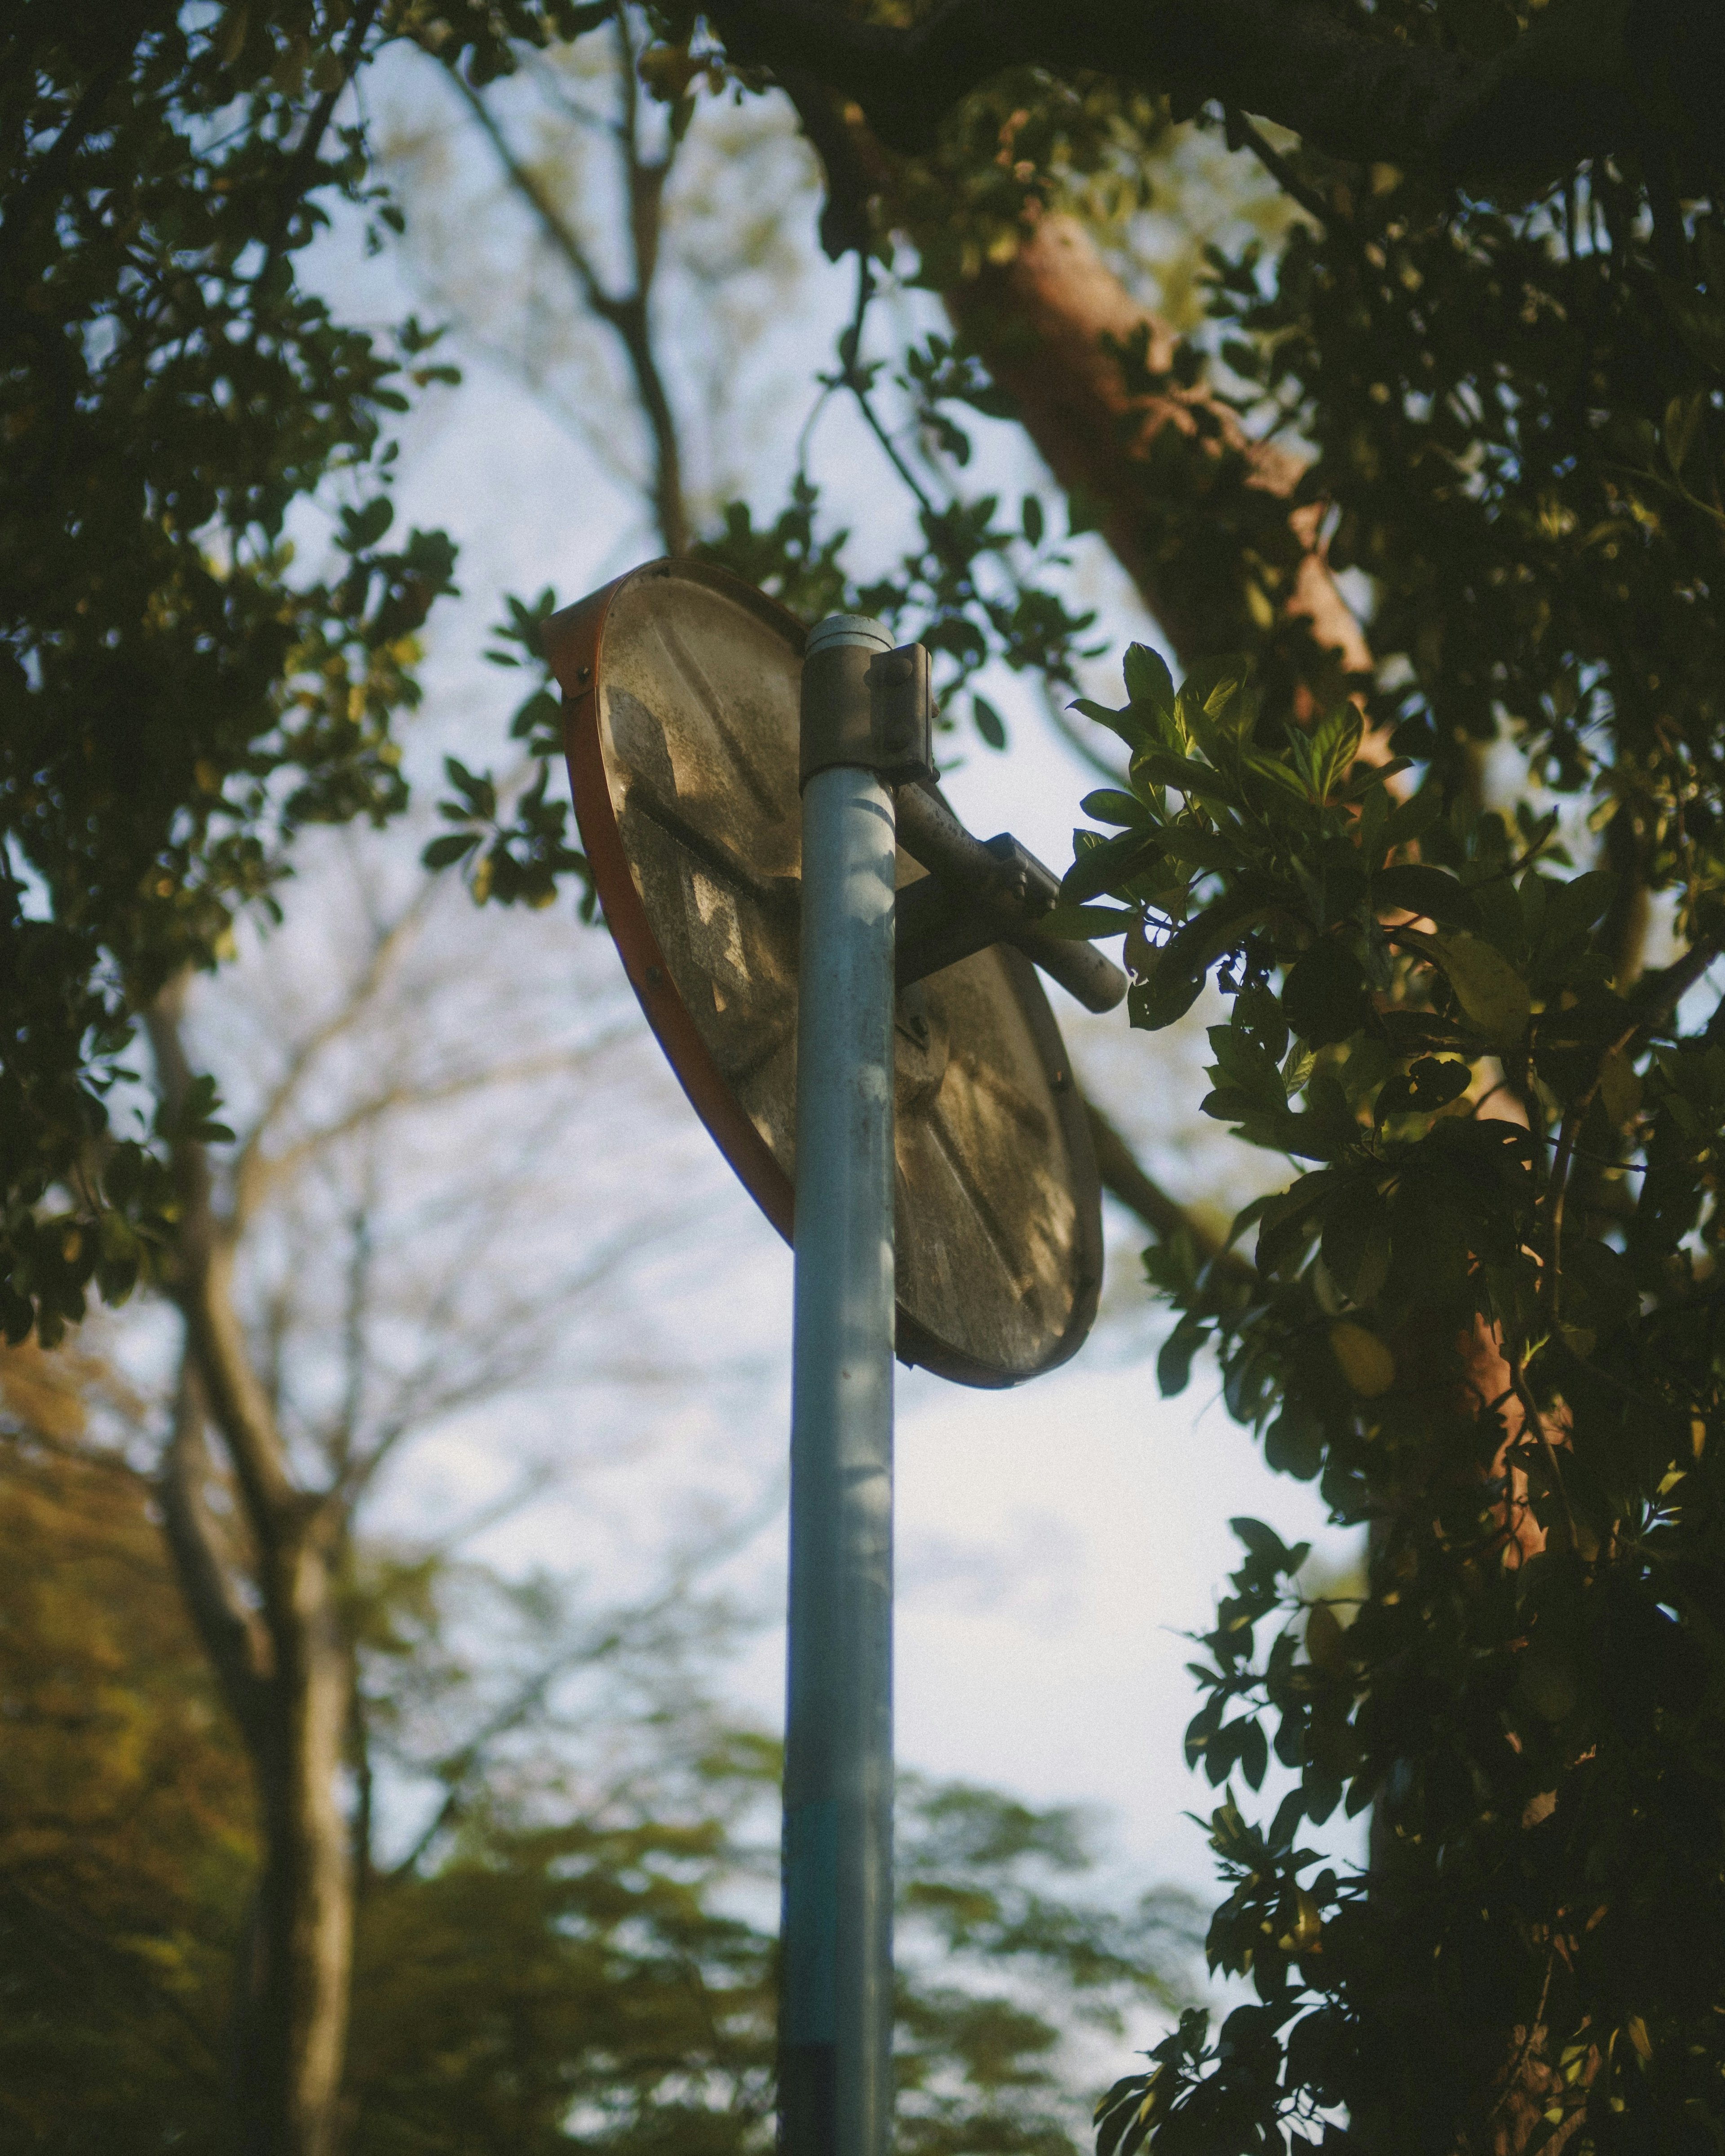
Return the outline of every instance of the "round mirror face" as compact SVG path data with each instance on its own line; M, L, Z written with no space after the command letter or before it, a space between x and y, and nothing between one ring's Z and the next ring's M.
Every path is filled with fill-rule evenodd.
M682 562L651 564L553 618L546 642L565 696L566 734L578 819L602 905L636 992L691 1101L768 1217L788 1240L793 1212L800 845L798 737L803 629L792 615L726 572ZM1094 1317L1102 1268L1099 1188L1087 1127L1051 1012L1030 963L1008 947L993 947L901 993L896 1014L897 1348L901 1358L971 1385L1010 1385L1053 1367L1076 1351ZM901 850L900 886L925 872Z

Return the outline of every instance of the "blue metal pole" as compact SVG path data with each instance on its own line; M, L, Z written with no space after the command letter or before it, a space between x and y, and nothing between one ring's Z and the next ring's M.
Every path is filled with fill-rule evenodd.
M889 2156L892 2107L892 1598L894 808L892 794L871 769L843 762L814 773L803 788L797 1120L790 1567L780 2042L780 2147L783 2156ZM887 630L866 618L835 616L813 630L807 656L847 647L871 654L891 649Z

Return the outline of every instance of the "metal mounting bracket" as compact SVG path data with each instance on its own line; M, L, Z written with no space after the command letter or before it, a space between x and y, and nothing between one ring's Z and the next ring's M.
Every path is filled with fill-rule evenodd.
M1127 977L1087 942L1048 935L1035 926L1058 901L1060 880L1009 834L979 841L927 784L901 786L896 796L898 843L931 873L896 894L896 982L900 990L997 942L1012 943L1091 1012L1102 1013L1117 1007L1127 993Z

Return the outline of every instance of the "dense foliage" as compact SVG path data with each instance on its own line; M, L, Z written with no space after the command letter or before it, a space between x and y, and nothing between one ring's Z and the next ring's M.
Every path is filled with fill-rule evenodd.
M1300 213L1275 256L1214 257L1210 328L1157 372L1147 336L1117 352L1125 387L1144 403L1186 398L1193 424L1122 433L1120 488L1194 656L1182 693L1153 653L1132 654L1122 710L1080 706L1122 738L1122 783L1090 796L1065 899L1070 932L1125 932L1133 1023L1153 1032L1187 1014L1212 979L1229 999L1205 1109L1295 1170L1215 1253L1194 1230L1148 1253L1151 1282L1178 1312L1160 1376L1178 1392L1202 1346L1219 1356L1230 1409L1260 1430L1272 1467L1319 1483L1337 1518L1370 1530L1369 1587L1357 1606L1301 1598L1299 1552L1245 1521L1246 1556L1209 1635L1189 1753L1225 1794L1213 1828L1230 1893L1210 1932L1211 1958L1257 1989L1214 2038L1195 2014L1102 2107L1103 2153L1282 2148L1702 2150L1725 2137L1722 1696L1715 1152L1725 1119L1719 713L1725 254L1717 143L1674 121L1558 176L1503 172L1490 192L1270 143L1233 110L1215 121L1272 172ZM1229 413L1308 456L1292 502L1324 511L1332 567L1359 572L1375 665L1319 718L1297 689L1314 675L1286 609L1300 552ZM1418 44L1502 52L1531 18L1510 8L1378 7L1373 25ZM1720 47L1707 8L1674 8L1632 23L1638 59L1717 74ZM905 373L932 396L1009 417L973 354L948 343ZM1304 1846L1337 1811L1371 1816L1371 1863L1355 1875ZM1599 61L1608 33L1579 8L1550 22L1582 72ZM1070 93L1058 83L1014 116L1027 145L1053 137ZM1012 167L1032 213L1060 192L1054 157ZM1276 1759L1296 1784L1257 1825L1245 1813Z
M1250 1825L1230 1795L1214 1822L1230 1893L1211 1930L1212 1958L1258 1988L1214 2043L1191 2020L1104 2110L1103 2149L1257 2148L1282 2132L1332 2148L1702 2149L1725 2126L1722 1727L1716 1152L1725 1105L1716 960L1721 947L1721 380L1725 378L1725 225L1702 182L1605 162L1520 210L1461 202L1395 172L1350 172L1306 156L1286 175L1312 212L1274 265L1219 260L1215 305L1236 377L1317 447L1303 491L1335 504L1332 561L1370 572L1378 673L1364 703L1417 771L1394 782L1353 766L1358 715L1289 732L1286 706L1251 694L1245 665L1197 669L1178 701L1158 660L1135 654L1116 727L1132 758L1126 787L1091 798L1067 896L1130 901L1134 1023L1155 1029L1189 1007L1208 973L1231 996L1205 1110L1301 1166L1287 1188L1240 1219L1230 1250L1207 1263L1177 1245L1150 1254L1152 1280L1182 1313L1162 1362L1164 1389L1179 1389L1199 1342L1219 1352L1230 1409L1260 1430L1272 1466L1320 1482L1336 1517L1372 1529L1371 1591L1356 1614L1301 1602L1295 1553L1246 1522L1247 1558L1214 1630L1189 1750L1212 1780L1262 1784L1271 1753L1300 1779L1271 1822ZM1301 1839L1340 1804L1373 1821L1369 1875L1341 1880ZM1675 938L1669 963L1644 970L1651 909Z
M1519 2089L1504 2034L1518 2026L1555 2122L1586 2100L1599 2146L1671 2148L1694 2106L1717 2107L1721 1794L1713 1735L1725 1705L1712 1654L1722 1550L1707 1419L1716 1412L1711 1236L1696 1187L1725 1109L1721 1050L1681 1029L1675 1004L1695 964L1614 987L1609 872L1563 875L1554 821L1444 806L1437 781L1393 803L1389 774L1356 765L1361 715L1345 705L1312 732L1259 737L1260 703L1237 679L1194 676L1177 699L1161 661L1135 649L1124 710L1106 715L1132 749L1130 788L1089 797L1117 834L1089 834L1067 881L1075 913L1099 886L1139 901L1159 940L1139 946L1132 1019L1154 1029L1190 1007L1210 967L1232 996L1204 1107L1251 1142L1314 1164L1235 1224L1254 1260L1159 1250L1152 1276L1183 1313L1161 1358L1164 1388L1178 1389L1200 1339L1219 1346L1230 1410L1260 1427L1271 1466L1321 1484L1336 1517L1373 1526L1373 1591L1348 1625L1292 1584L1304 1553L1243 1522L1249 1555L1213 1630L1188 1751L1212 1780L1263 1784L1271 1751L1300 1780L1266 1828L1250 1826L1230 1797L1214 1824L1234 1891L1211 1928L1214 1961L1253 1977L1262 2004L1237 2011L1213 2051L1191 2022L1118 2097L1106 2144L1250 2148L1282 2120L1332 2145L1373 2147L1419 2120L1421 2147L1485 2147ZM1341 1878L1299 1839L1337 1809L1375 1810L1371 1876Z
M412 532L392 545L388 423L413 386L444 373L414 322L383 338L341 323L296 277L297 258L342 199L381 241L399 214L371 187L363 127L336 113L352 78L390 38L409 33L482 74L504 63L507 36L538 39L578 26L578 8L387 9L376 0L308 0L265 10L140 0L91 11L19 0L0 28L0 422L7 444L0 519L0 1331L53 1339L83 1312L89 1286L121 1297L161 1241L169 1196L148 1133L110 1128L105 1100L125 1067L132 1014L177 970L218 960L239 910L268 902L305 824L394 815L405 801L393 723L415 701L416 634L451 577L454 551L442 534ZM294 551L324 522L331 567L307 576Z

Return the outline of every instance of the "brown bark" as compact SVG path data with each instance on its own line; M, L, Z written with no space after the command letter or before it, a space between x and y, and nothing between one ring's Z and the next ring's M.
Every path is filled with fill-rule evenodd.
M300 1490L249 1352L233 1297L234 1240L216 1210L204 1147L183 1135L172 1146L182 1211L172 1285L186 1328L177 1417L160 1483L165 1529L182 1589L244 1740L255 1782L265 1855L238 1984L231 2066L239 2144L247 2156L336 2156L348 2015L353 1906L352 1852L337 1789L352 1686L352 1653L339 1617L337 1578L346 1522L340 1498ZM192 1075L179 1029L184 983L168 988L147 1015L161 1093L171 1120L184 1101ZM239 1538L228 1533L203 1502L213 1430L239 1497Z
M1324 506L1314 501L1290 506L1307 467L1284 446L1250 439L1235 413L1203 381L1183 388L1172 377L1178 339L1124 288L1076 218L1053 213L1031 222L1017 254L942 294L956 327L980 355L1061 488L1091 515L1183 663L1239 647L1244 608L1266 607L1295 628L1286 659L1307 699L1327 701L1373 664L1368 644L1329 572L1321 533ZM1137 343L1151 375L1168 377L1149 388L1132 384L1121 355ZM1202 498L1203 536L1193 531L1194 495Z

